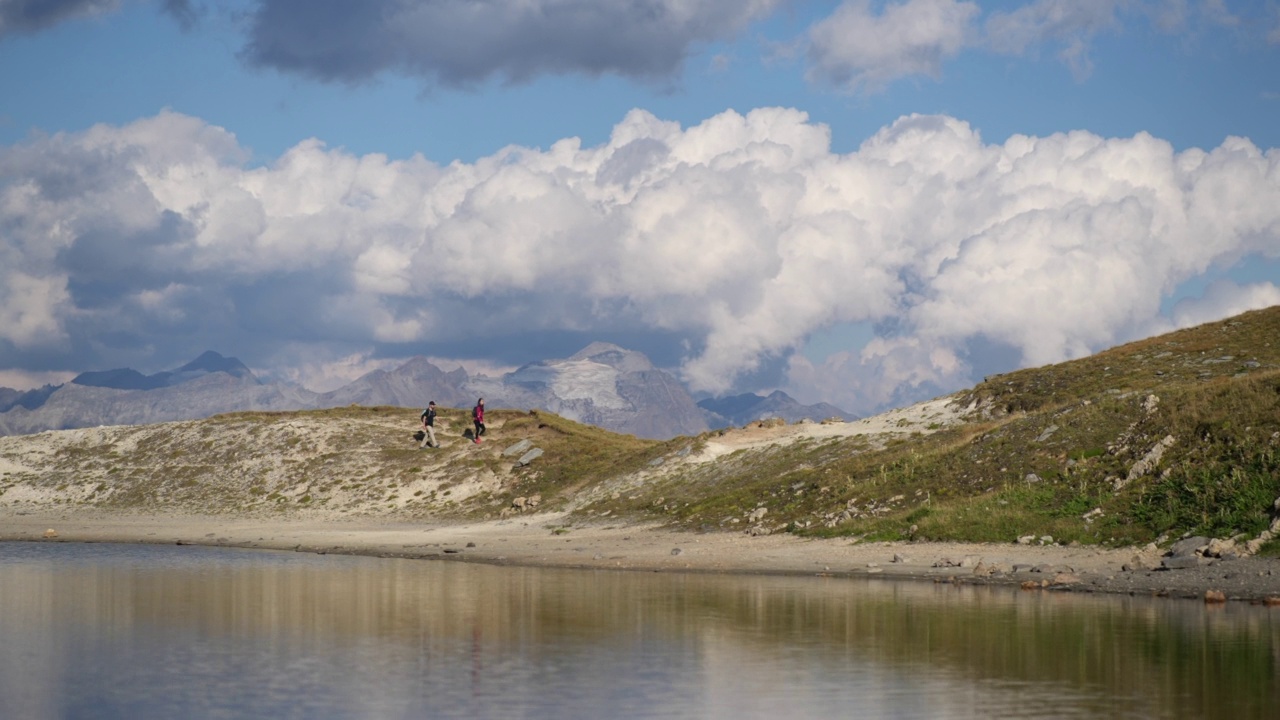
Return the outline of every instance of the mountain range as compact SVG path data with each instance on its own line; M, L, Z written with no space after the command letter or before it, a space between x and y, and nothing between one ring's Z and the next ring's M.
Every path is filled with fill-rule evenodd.
M644 354L606 343L593 343L569 358L532 362L500 377L471 375L461 368L446 372L423 357L416 357L391 371L377 370L335 390L321 394L293 385L260 379L240 361L211 351L176 369L148 375L126 368L82 373L66 383L23 392L0 387L0 435L30 434L47 430L106 425L128 425L203 418L220 413L249 410L266 411L313 409L351 405L421 407L432 400L445 407L469 407L481 396L489 408L543 409L576 421L646 438L665 439L777 416L791 422L800 419L851 418L836 407L823 403L806 407L779 390L765 397L753 394L697 402L674 376L654 366Z

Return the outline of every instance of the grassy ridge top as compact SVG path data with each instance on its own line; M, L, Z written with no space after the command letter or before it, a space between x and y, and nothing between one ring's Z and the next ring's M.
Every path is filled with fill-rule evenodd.
M444 449L420 451L410 435L417 427L417 409L352 407L318 411L231 414L193 422L66 431L0 439L0 509L77 507L125 511L424 518L496 517L536 499L539 509L568 510L578 521L620 518L657 520L702 531L789 532L858 538L1008 542L1028 534L1084 543L1139 544L1190 533L1257 539L1274 522L1280 489L1280 311L1276 307L1118 347L1077 361L999 375L950 398L953 412L947 421L906 416L874 432L817 425L735 430L658 443L616 434L548 414L490 410L488 442L476 446L462 436L469 423L464 410L444 409L438 422ZM522 439L545 451L525 467L502 451Z
M701 494L692 478L675 514L689 525L724 527L724 517L739 515L758 502L793 532L889 539L1008 541L1028 534L1084 543L1138 544L1191 532L1218 537L1257 536L1274 522L1280 489L1280 308L1273 308L1119 347L1081 360L992 377L953 400L969 410L964 424L891 440L882 447L861 450L844 442L816 442L747 455L716 470L717 485L726 491Z

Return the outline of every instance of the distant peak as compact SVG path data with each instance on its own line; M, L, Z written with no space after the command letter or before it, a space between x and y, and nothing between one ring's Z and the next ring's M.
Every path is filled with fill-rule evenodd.
M631 352L623 348L608 342L597 341L590 344L568 359L575 360L589 359L596 355L611 353L620 353L625 354Z
M652 370L653 366L647 356L640 352L626 349L611 343L597 341L592 343L568 359L572 361L590 361L610 366L618 370L626 372L641 372Z
M194 360L179 368L175 372L179 373L198 372L212 373L217 372L223 372L238 377L252 377L252 372L242 362L235 358L225 357L218 353L210 350L203 353Z

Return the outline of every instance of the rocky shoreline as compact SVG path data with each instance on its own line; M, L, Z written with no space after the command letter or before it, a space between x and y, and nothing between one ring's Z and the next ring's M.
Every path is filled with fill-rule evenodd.
M1153 596L1209 602L1245 602L1280 607L1280 558L1212 554L1208 539L1194 538L1175 544L1165 557L1154 549L1078 547L1051 545L892 542L855 544L846 539L808 539L787 535L753 536L742 533L692 533L629 523L578 525L562 514L546 513L475 523L422 523L373 518L244 519L218 516L120 515L85 511L0 513L0 541L145 543L191 545L472 562L505 565L632 571L803 575L985 585L1030 592L1073 592Z

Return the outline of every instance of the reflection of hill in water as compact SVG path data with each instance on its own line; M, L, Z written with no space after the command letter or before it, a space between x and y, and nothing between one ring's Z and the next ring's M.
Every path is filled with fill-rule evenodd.
M307 648L314 652L387 645L387 661L424 656L432 665L471 664L506 673L513 662L550 663L582 682L623 683L604 657L623 656L660 676L678 675L716 693L747 684L760 693L787 683L823 684L835 679L881 694L887 677L904 692L946 693L981 689L983 705L1015 707L1051 689L1066 703L1085 702L1146 716L1215 715L1228 708L1275 707L1280 630L1265 607L1206 608L1198 603L1046 593L1027 594L979 587L825 579L566 571L487 567L454 562L302 557L247 553L233 562L208 561L217 551L172 550L200 560L159 569L145 565L0 565L0 607L19 609L0 621L0 637L27 612L48 613L59 632L40 641L58 645L85 628L109 629L112 634L139 633ZM527 677L507 678L513 692L535 692ZM10 644L3 667L20 663Z

